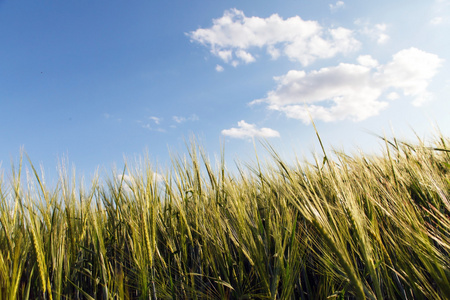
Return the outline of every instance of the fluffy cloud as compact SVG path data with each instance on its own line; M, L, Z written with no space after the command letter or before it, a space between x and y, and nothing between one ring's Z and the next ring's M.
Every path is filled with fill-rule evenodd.
M274 14L267 18L253 17L246 17L242 11L236 9L232 9L225 12L221 18L213 20L213 26L209 28L201 28L187 34L193 41L198 42L210 48L211 52L225 62L236 66L240 63L250 63L256 60L254 52L264 47L272 59L276 59L281 55L285 55L292 60L307 65L320 58L329 58L341 53L345 53L356 50L360 47L360 43L354 38L351 30L341 27L324 29L315 21L306 21L297 16L286 19Z
M437 55L425 52L415 48L411 48L400 51L394 55L392 61L387 64L381 69L381 73L377 75L382 87L394 87L402 90L405 95L414 97L413 105L419 106L430 99L431 96L427 89L429 83L436 73L438 68L442 65L443 61Z
M238 128L234 128L222 130L222 135L229 136L233 138L238 138L243 139L257 137L267 138L276 137L280 137L279 132L269 128L263 128L259 129L253 124L249 124L242 120L238 122Z
M368 67L376 67L378 66L378 62L369 55L362 55L358 57L357 60L360 65Z
M293 70L282 76L273 78L278 82L277 88L269 92L266 98L253 101L251 104L260 103L267 103L269 109L284 112L287 117L301 120L306 123L310 123L310 118L326 121L349 119L360 121L375 115L388 106L388 102L379 99L386 98L390 100L398 97L397 93L390 90L395 90L413 98L413 104L418 106L429 100L431 96L427 89L429 83L443 62L437 55L425 52L415 48L411 48L400 51L393 56L391 61L384 65L380 65L375 59L367 55L357 58L358 64L348 64L342 63L336 66L324 68L307 73L303 71ZM387 92L391 93L382 97Z

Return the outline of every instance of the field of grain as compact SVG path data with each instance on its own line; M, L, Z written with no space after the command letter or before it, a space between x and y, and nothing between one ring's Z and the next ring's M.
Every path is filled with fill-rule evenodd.
M4 170L0 182L0 299L370 299L450 299L450 140L438 134L431 144L418 140L415 144L403 143L395 139L385 141L384 154L378 156L350 155L343 153L319 153L315 162L285 162L266 143L266 148L273 160L269 163L261 162L246 166L238 166L238 172L229 173L223 158L211 163L205 153L193 143L186 157L175 158L163 181L158 181L149 163L128 167L121 174L111 172L107 181L95 179L86 186L74 180L75 176L62 173L57 186L51 189L44 184L40 173L25 157L9 170Z

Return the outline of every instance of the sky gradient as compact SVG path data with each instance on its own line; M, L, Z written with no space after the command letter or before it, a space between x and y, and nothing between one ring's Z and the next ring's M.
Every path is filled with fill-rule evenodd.
M326 145L352 152L359 148L368 152L380 149L380 141L367 132L391 136L391 127L398 138L413 139L416 133L423 138L431 138L437 125L445 136L450 136L450 56L450 0L416 1L381 1L370 3L358 1L191 1L24 1L0 0L0 168L9 171L11 158L17 162L22 147L36 165L41 164L49 177L56 176L58 165L63 158L78 168L77 173L90 177L99 166L100 171L123 166L124 157L130 159L148 153L150 160L163 169L170 165L170 152L185 153L185 140L196 135L213 160L224 146L228 165L234 160L249 161L254 159L254 140L266 139L288 160L319 149L311 122L312 117Z

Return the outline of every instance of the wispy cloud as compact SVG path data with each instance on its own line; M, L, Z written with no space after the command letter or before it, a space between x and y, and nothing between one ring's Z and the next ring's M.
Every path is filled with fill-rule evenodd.
M216 68L215 68L217 72L223 72L224 70L223 66L219 65L216 65Z
M173 120L177 123L181 123L186 121L186 118L185 117L173 116Z
M157 117L153 116L150 116L149 119L153 121L155 124L159 125L161 123L162 119L162 118Z
M431 11L434 16L430 19L429 23L432 25L436 26L441 25L448 25L449 21L450 11L450 1L448 0L435 0L432 6Z
M345 3L342 1L338 1L334 4L329 4L329 7L332 12L338 11L337 10L345 7Z
M227 63L236 66L242 63L250 63L256 61L257 57L256 52L264 47L273 60L282 55L287 56L290 60L299 62L305 66L320 58L329 58L341 53L347 53L359 49L360 43L353 36L353 31L342 27L334 28L324 28L316 21L306 21L297 16L286 19L281 18L278 14L274 14L267 18L253 17L248 17L241 11L236 9L226 10L221 18L213 20L213 26L209 28L201 28L188 33L191 41L200 43L210 48L211 53Z
M193 114L188 117L178 116L173 116L172 118L175 122L179 124L183 123L187 121L198 121L199 119L199 117L195 114Z
M440 25L444 23L444 18L440 16L436 16L438 17L435 17L430 20L430 24L433 25Z
M142 128L146 129L150 131L162 132L166 132L166 130L160 127L163 118L154 116L149 116L148 119L152 122L137 120L139 121L135 121L140 124Z
M371 39L376 41L379 44L383 44L387 42L390 38L390 36L386 33L388 28L387 24L383 23L380 23L373 25L368 22L361 19L357 19L354 23L356 25L360 27L359 32L361 34L367 36Z
M155 127L148 123L146 123L138 122L141 123L141 127L150 131L154 131L163 133L167 131L166 130L160 127Z
M121 122L122 120L122 119L116 116L109 113L103 113L103 118L108 120L112 120L117 122Z
M444 24L448 24L448 18L443 18L445 17L437 16L439 17L434 17L434 18L430 20L430 24L436 26Z
M246 139L249 138L260 137L265 138L278 137L280 136L278 131L268 128L257 128L255 124L249 124L242 120L238 122L238 127L229 129L222 130L222 134L234 138Z
M301 119L305 124L310 122L309 114L315 119L326 121L334 121L346 119L361 121L377 114L388 106L388 102L383 101L382 93L391 92L385 98L392 100L398 98L398 94L392 94L393 90L401 92L406 96L411 96L413 105L419 106L430 99L431 95L427 90L428 85L443 62L437 55L425 52L415 48L410 48L398 52L393 56L391 61L384 65L380 65L377 61L370 56L366 55L358 57L358 64L348 64L342 63L336 66L324 68L307 73L301 70L291 70L287 74L274 78L278 83L277 89L269 91L266 98L255 100L250 104L261 103L267 103L269 109L283 112L289 118Z

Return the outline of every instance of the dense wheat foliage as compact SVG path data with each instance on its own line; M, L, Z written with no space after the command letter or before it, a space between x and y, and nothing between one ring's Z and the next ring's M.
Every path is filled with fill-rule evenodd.
M215 164L210 163L205 153L193 144L187 158L180 157L173 160L173 167L162 182L157 180L148 161L125 169L122 174L112 173L106 182L96 179L86 187L76 182L62 170L57 188L48 189L41 174L27 161L27 167L20 162L0 179L0 299L366 299L450 299L450 141L439 135L433 144L427 145L420 140L414 145L387 140L384 155L376 157L362 154L351 156L337 152L331 157L325 154L313 164L302 162L288 163L284 161L267 145L273 161L239 168L236 174L227 172L223 158Z

